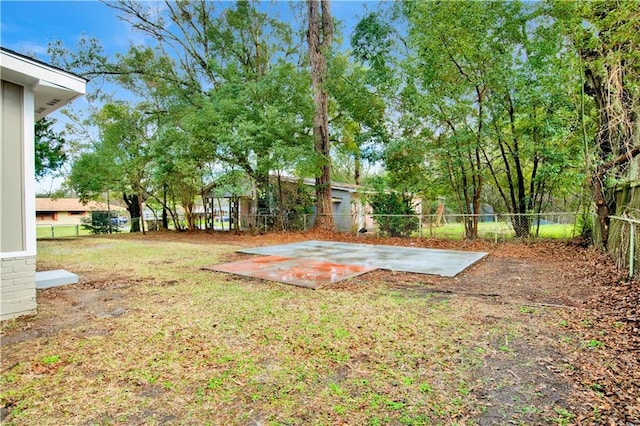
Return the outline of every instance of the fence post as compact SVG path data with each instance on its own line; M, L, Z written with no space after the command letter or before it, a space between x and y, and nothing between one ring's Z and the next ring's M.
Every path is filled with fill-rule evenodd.
M75 226L76 232L76 236L79 236L79 224L76 224Z
M51 238L55 238L55 235L54 226L55 225L51 224Z
M632 222L628 222L630 227L630 234L629 245L630 243L629 252L629 278L633 278L634 273L635 245L635 224Z

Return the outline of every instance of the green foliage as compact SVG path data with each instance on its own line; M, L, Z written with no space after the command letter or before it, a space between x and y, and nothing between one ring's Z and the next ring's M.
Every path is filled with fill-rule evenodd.
M462 213L473 213L483 201L515 214L545 210L557 199L574 198L584 181L584 158L605 162L621 152L620 147L637 145L637 132L617 128L616 146L599 145L595 152L584 145L577 129L594 136L598 117L595 103L580 99L581 88L606 80L606 70L620 70L624 78L624 99L638 99L638 14L635 2L545 3L475 1L471 2L403 2L367 15L355 26L349 54L327 51L328 74L322 88L328 92L333 154L339 157L344 181L360 182L362 165L383 161L389 189L429 196L443 195ZM73 51L56 42L49 47L56 64L90 77L105 76L138 96L139 104L109 102L91 118L100 128L98 143L85 147L75 164L70 182L84 200L111 189L125 194L125 199L150 197L166 208L179 204L189 213L200 194L214 182L215 170L237 170L257 186L260 213L277 213L291 208L275 200L267 175L275 170L311 177L329 162L313 150L313 101L302 35L253 2L238 2L221 7L216 2L180 2L160 10L150 3L114 2L108 5L152 42L147 46L133 46L125 53L107 59L98 41L84 37ZM531 228L527 222L513 223L519 236L527 236ZM474 237L479 229L477 223L467 221L464 235ZM587 82L579 78L583 68Z
M47 356L42 359L42 363L45 365L49 365L57 363L61 360L61 357L58 355L51 355Z
M408 143L407 140L400 139L393 141L386 145L384 153L385 164L387 168L390 187L405 192L426 193L429 187L429 171L427 163L427 158L426 145L418 143Z
M554 411L557 417L551 418L552 422L559 425L569 425L573 419L575 419L576 415L564 408L557 406L559 407L554 407Z
M88 152L83 154L74 161L68 181L69 185L79 196L82 201L86 201L97 197L109 188L115 189L116 176L115 171L110 165L108 159L99 152Z
M371 12L359 21L355 28L351 41L351 45L353 50L353 56L359 61L367 65L367 70L366 74L368 82L379 88L390 89L396 84L398 77L391 66L398 51L397 44L398 35L389 22L379 12Z
M586 347L589 349L595 349L604 347L605 345L604 343L595 339L592 339L586 342Z
M301 180L293 184L282 184L277 189L277 183L273 186L273 190L280 192L278 210L283 217L287 229L292 230L304 230L309 224L309 219L313 211L314 200L311 188L303 183Z
M329 64L329 73L326 85L332 100L330 105L332 133L332 137L340 142L337 146L338 150L353 157L352 169L357 169L361 160L365 159L376 161L371 154L378 151L379 146L388 139L385 118L387 108L384 97L370 83L369 71L365 67L353 63L347 55L334 55Z
M382 235L394 237L407 237L419 229L420 223L412 204L412 200L411 196L403 193L379 191L369 197L369 202L373 210L373 217Z
M83 153L73 164L69 181L70 185L79 195L82 200L95 199L108 191L116 191L120 193L128 208L131 218L138 218L141 214L139 207L140 199L145 200L149 187L149 164L151 160L150 152L156 129L151 117L144 113L145 104L132 106L124 102L112 102L105 105L92 116L100 131L101 139L93 145L91 150ZM131 220L131 232L139 232L139 221Z
M82 227L87 230L92 234L107 234L116 233L120 232L117 226L113 225L111 221L112 215L107 211L92 211L91 217L84 217L81 219L82 223Z
M35 177L39 179L54 172L61 167L63 163L68 159L64 150L66 142L62 133L56 133L52 127L56 121L49 118L43 118L35 123Z
M579 235L584 238L588 241L591 241L593 237L594 228L594 223L593 216L590 209L583 209L583 211L577 216L576 221L577 230Z

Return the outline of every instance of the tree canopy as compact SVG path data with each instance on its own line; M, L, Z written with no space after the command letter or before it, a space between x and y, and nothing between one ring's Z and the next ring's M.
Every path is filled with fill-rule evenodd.
M35 122L35 175L38 180L49 174L56 172L64 163L67 159L65 148L66 142L62 133L56 132L53 128L55 120L48 118L44 118Z
M518 236L528 236L531 227L526 215L583 203L586 186L599 214L603 231L607 230L610 201L605 194L620 181L638 178L639 20L637 2L547 3L509 2L398 2L366 14L355 26L348 51L338 48L328 0L308 1L306 9L294 4L290 13L301 20L291 23L279 19L259 2L241 1L229 4L202 1L154 4L121 0L110 4L132 28L154 41L146 46L131 46L128 51L108 58L96 40L84 40L76 50L54 43L51 48L56 60L77 72L105 78L133 94L134 102L110 99L91 114L100 134L99 143L86 144L76 156L70 182L86 198L107 190L120 191L130 205L153 199L170 211L176 202L184 208L189 228L194 227L188 216L220 169L241 172L254 184L257 196L254 213L277 214L278 208L268 176L281 173L316 178L316 209L322 218L332 211L329 187L333 168L351 182L362 183L362 162L377 164L387 190L418 194L429 200L443 195L454 200L456 212L469 215L465 225L467 238L477 237L478 213L483 202L513 216L512 224ZM87 172L93 168L99 176Z

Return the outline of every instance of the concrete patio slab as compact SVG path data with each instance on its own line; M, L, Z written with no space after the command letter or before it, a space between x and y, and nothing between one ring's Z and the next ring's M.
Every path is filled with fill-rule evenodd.
M289 244L243 249L238 252L263 255L323 261L347 265L355 265L377 269L419 273L453 277L487 255L487 252L474 252L404 247L380 245L346 243L325 241L307 241Z
M78 283L78 276L72 273L65 270L52 270L50 271L36 272L36 289L43 289L65 285Z
M264 256L241 261L207 267L202 269L228 273L284 283L313 289L363 274L376 269L375 267L339 264L328 262L297 258L289 258L278 256Z

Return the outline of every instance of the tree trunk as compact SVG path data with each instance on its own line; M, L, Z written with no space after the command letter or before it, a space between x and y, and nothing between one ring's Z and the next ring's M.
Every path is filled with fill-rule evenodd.
M309 24L308 33L309 55L314 96L315 113L313 123L313 133L315 150L320 160L320 172L316 177L315 187L316 197L316 215L315 228L326 230L334 230L333 211L331 191L331 174L330 145L328 123L328 96L324 86L327 76L326 54L332 43L333 27L328 0L307 0ZM321 4L321 11L318 10L318 4Z
M626 64L624 60L616 59L603 68L599 67L594 60L602 60L602 52L589 49L579 51L584 63L585 80L583 87L584 93L592 97L598 109L598 129L595 137L596 153L599 164L591 167L588 183L591 190L599 225L601 242L602 246L606 249L608 241L610 216L611 212L606 200L607 187L603 183L612 170L629 163L640 154L640 122L640 115L631 95L625 85Z
M187 224L187 228L190 232L191 231L195 230L195 223L193 211L193 204L191 203L187 203L189 204L184 204L183 206L185 213L185 219Z
M140 224L139 219L141 215L140 204L138 203L138 199L137 194L129 194L123 193L123 200L127 206L127 209L130 215L130 232L140 232Z
M140 229L143 234L146 234L145 230L143 212L143 199L142 194L141 196L140 193L137 196L137 202L139 206L140 215L139 216L139 222Z
M162 213L162 226L164 230L168 230L168 225L167 204L167 186L166 182L163 186L163 192Z

